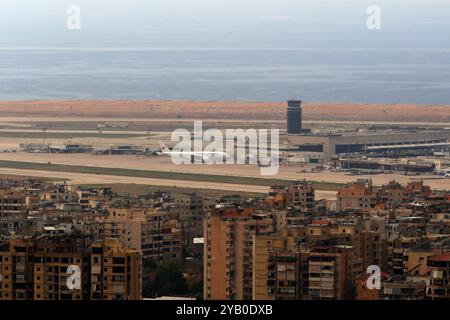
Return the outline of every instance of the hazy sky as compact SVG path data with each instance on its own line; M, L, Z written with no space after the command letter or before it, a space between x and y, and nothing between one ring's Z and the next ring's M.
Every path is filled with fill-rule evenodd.
M245 43L246 35L252 46L252 32L267 33L267 46L280 46L277 37L291 35L290 41L284 41L284 46L301 45L302 38L294 36L296 32L301 32L303 37L328 38L336 38L363 37L367 35L366 21L367 17L366 9L370 5L378 5L382 10L382 28L376 36L403 40L403 36L426 40L424 45L429 45L430 38L447 43L446 37L450 35L450 0L297 0L1 0L0 5L0 34L1 46L49 45L63 43L60 38L58 43L53 40L62 35L68 35L67 42L76 39L79 45L93 40L98 45L102 45L103 39L130 40L121 38L125 34L152 34L166 40L175 35L190 34L193 42L186 41L183 45L217 46L225 43L216 40L224 37L228 39L239 36L240 44ZM73 4L78 5L82 11L82 30L76 34L66 29L67 7ZM143 47L159 43L142 43ZM166 45L168 41L162 41L160 45Z

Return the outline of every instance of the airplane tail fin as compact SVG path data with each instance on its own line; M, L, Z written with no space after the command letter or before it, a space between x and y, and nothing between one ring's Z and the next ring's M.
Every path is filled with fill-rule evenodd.
M170 151L167 147L163 142L159 142L162 154L163 153L169 153Z

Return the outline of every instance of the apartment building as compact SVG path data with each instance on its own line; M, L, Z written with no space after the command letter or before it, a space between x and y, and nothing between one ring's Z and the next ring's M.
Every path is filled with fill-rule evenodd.
M134 300L141 299L142 285L141 255L139 251L130 249L122 245L118 239L105 239L101 241L92 241L86 237L80 236L56 236L52 237L28 238L18 238L0 243L0 299L7 300L87 300L91 299L106 300ZM79 286L69 287L71 270L75 266L79 271L80 279Z
M387 184L382 186L377 190L373 187L371 180L358 179L357 181L349 184L338 191L337 201L338 200L337 206L339 211L351 210L360 211L364 213L369 213L379 206L384 207L387 205L396 205L405 204L413 200L422 200L430 197L432 193L430 187L424 185L423 181L412 181L403 186L399 183L395 181L391 181Z
M355 300L380 300L380 290L375 288L369 288L367 285L367 281L370 275L366 273L362 273L355 278ZM382 274L381 276L381 280L385 280L386 278L386 274Z
M79 198L77 192L72 191L68 191L67 189L63 187L58 187L60 188L54 188L41 193L40 195L40 199L44 201L55 202L70 202L68 203L78 202Z
M380 231L376 231L368 230L361 221L355 218L354 220L344 221L333 221L324 219L311 221L305 228L304 236L307 243L312 244L327 243L331 244L352 246L355 257L362 259L363 269L370 265L375 264L385 267L387 264L386 256L387 250L387 242Z
M34 244L30 241L11 240L11 241L0 242L0 300L30 300L34 298L33 268L32 255Z
M414 247L406 250L405 254L406 258L404 261L404 274L405 274L416 279L426 279L428 271L428 259L442 254L442 248L420 247Z
M177 220L178 226L182 231L183 235L183 244L185 249L189 252L194 252L193 238L203 237L203 223L206 212L209 212L215 208L215 200L210 198L205 198L195 193L186 193L178 195L174 196L175 206L173 218Z
M46 222L46 218L41 216L29 216L25 218L18 216L13 216L11 217L5 217L0 219L0 236L7 237L12 234L17 235L30 235L37 234L42 231L44 226Z
M9 216L18 215L22 215L26 214L28 208L27 201L27 194L25 190L19 189L10 189L6 190L0 190L0 218Z
M252 208L241 208L232 206L224 208L216 209L206 217L204 227L204 299L213 300L252 299L252 278L253 274L252 270L253 262L253 235L273 231L273 221L264 214L256 214Z
M277 185L271 186L269 193L268 203L278 207L295 206L301 212L314 212L315 191L313 186L311 183L304 181L298 181L290 184L284 185Z
M298 228L289 228L281 231L275 234L260 234L254 236L253 247L253 300L295 300L302 299L307 293L308 283L307 252L302 251L298 240L302 235L302 230Z
M393 279L389 279L381 283L380 300L425 300L426 281L414 281L407 279L398 279L400 280Z
M446 300L450 299L450 253L445 253L428 259L428 283L426 291L426 295L427 299L434 300Z
M380 282L380 288L367 287L367 281L370 274L364 273L356 277L356 290L355 299L358 300L424 300L425 296L425 289L426 285L425 281L416 281L406 278L398 277L394 277L382 272Z
M388 266L388 242L384 235L385 234L381 231L364 230L361 234L361 247L359 248L362 259L363 267L364 271L371 265L375 265L379 266L383 270L387 270Z
M302 212L314 212L315 191L313 186L311 183L304 181L298 181L289 185L289 193L293 195L293 204Z
M168 212L160 211L153 209L148 209L125 207L127 208L111 208L107 217L103 217L97 218L95 222L85 224L84 228L84 232L93 234L95 239L112 238L116 238L128 247L142 251L143 259L145 265L173 259L180 259L183 255L183 248L182 233L181 229L177 228L175 220L170 219Z
M364 180L358 179L357 181L346 186L338 191L337 198L337 207L338 211L353 210L360 210L365 213L367 213L376 206L377 202L377 194L375 190L372 185L372 180Z
M139 250L129 249L122 244L119 240L107 238L103 241L96 241L91 244L91 253L90 257L91 271L91 283L90 298L93 300L142 300L142 256Z
M347 245L327 245L317 242L309 243L305 235L310 236L309 232L305 233L303 227L286 229L276 234L264 234L256 235L253 244L253 298L258 300L263 299L267 300L276 299L295 300L302 299L339 300L352 298L354 293L354 280L357 275L361 274L363 270L362 259L356 253L355 247ZM326 243L328 239L326 237L323 242Z
M340 245L330 247L322 246L324 247L315 246L309 254L308 263L308 270L309 274L308 285L308 295L310 299L317 300L338 300L351 299L354 295L354 280L356 276L362 273L362 260L354 255L354 248L350 246Z

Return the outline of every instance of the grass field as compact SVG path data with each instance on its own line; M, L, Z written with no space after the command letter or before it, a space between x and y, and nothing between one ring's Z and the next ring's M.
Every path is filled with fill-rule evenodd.
M86 174L93 174L119 176L150 178L172 180L197 181L245 185L270 186L279 183L293 182L290 180L272 178L267 178L245 177L219 175L186 173L161 171L155 171L134 169L118 168L94 167L88 166L53 164L4 160L0 160L0 167L6 168L36 170L62 172L68 172ZM327 182L310 181L317 190L324 190L335 191L342 187L343 184Z

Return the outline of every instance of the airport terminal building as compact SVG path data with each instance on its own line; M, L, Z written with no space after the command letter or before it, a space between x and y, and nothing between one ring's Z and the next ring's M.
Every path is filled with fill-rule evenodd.
M328 133L314 133L302 127L302 109L300 100L289 100L287 111L287 131L286 136L282 140L287 150L299 152L311 155L316 159L323 161L329 161L340 155L359 154L368 154L388 152L393 152L400 153L406 150L420 150L450 148L450 130L440 129L396 129L374 130L362 129Z
M385 131L332 134L309 134L287 135L287 144L298 147L299 151L315 153L320 153L323 160L331 160L332 158L341 154L364 153L379 151L413 149L436 148L450 146L450 130L411 131L394 131L389 130Z

